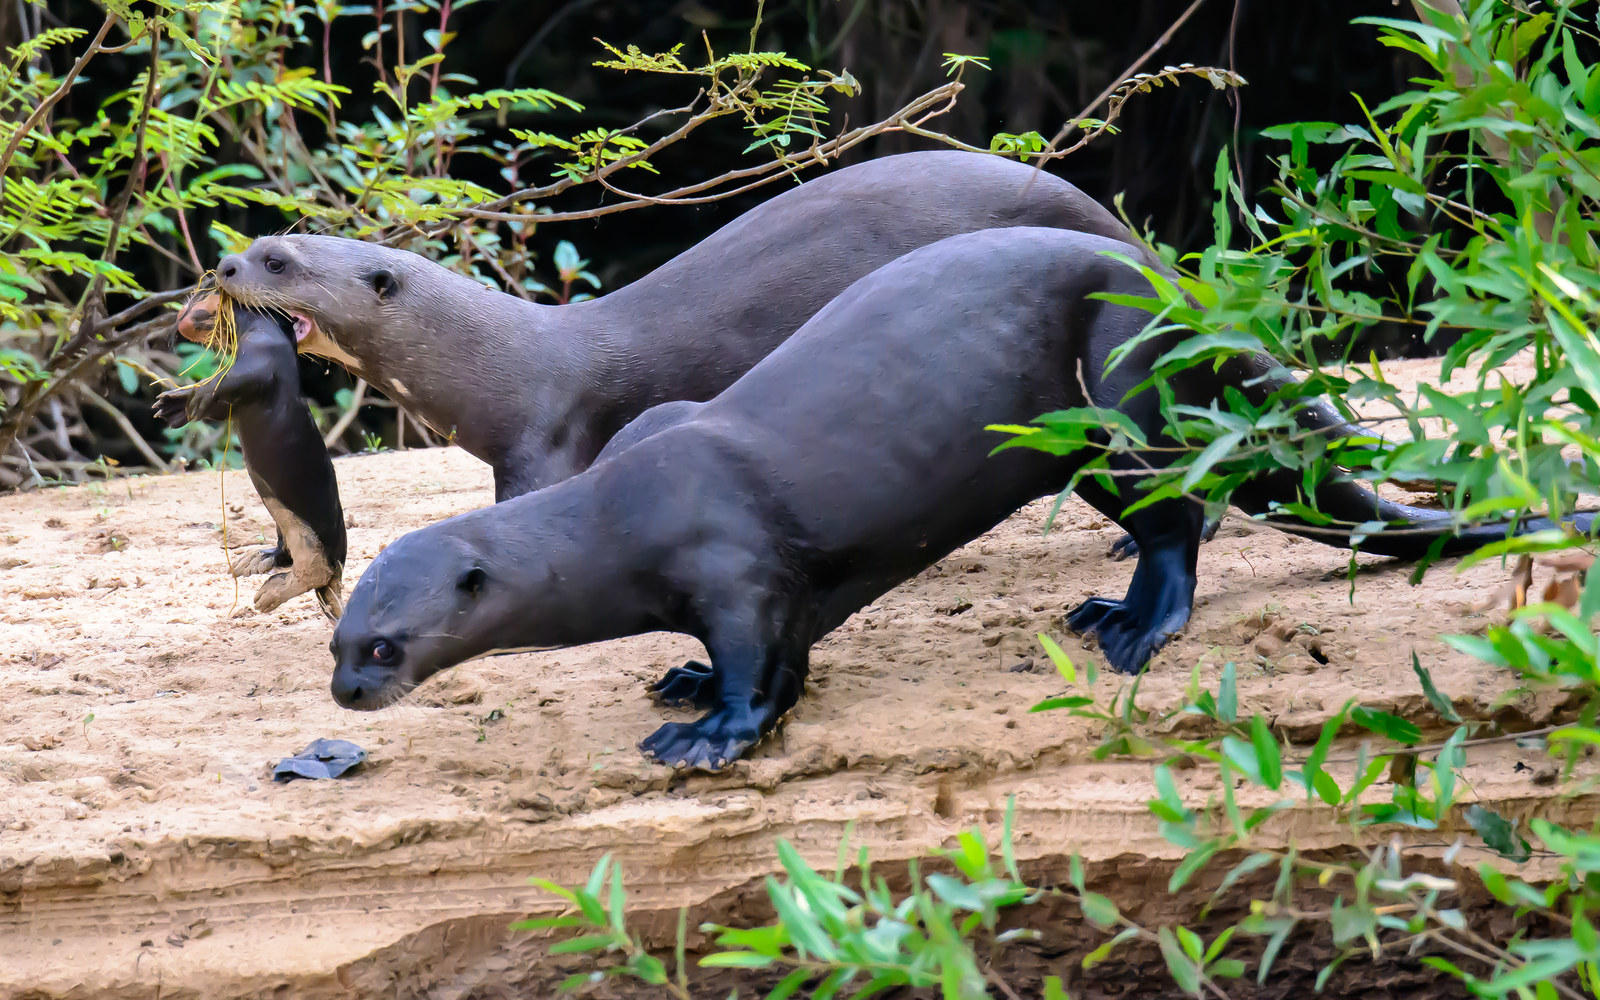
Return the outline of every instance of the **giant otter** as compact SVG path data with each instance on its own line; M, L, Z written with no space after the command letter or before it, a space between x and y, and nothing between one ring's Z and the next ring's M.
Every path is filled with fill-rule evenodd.
M1108 372L1106 356L1144 328L1149 314L1090 297L1097 292L1150 296L1147 279L1104 253L1125 248L1103 237L1050 229L1010 227L960 235L912 252L856 282L729 388L705 403L674 402L646 413L603 460L564 482L409 533L391 544L359 579L332 639L334 698L348 708L386 706L436 671L494 650L581 644L657 630L683 631L705 643L710 665L675 668L652 688L664 697L688 699L708 712L696 722L664 724L641 748L665 763L711 769L738 757L770 730L801 694L811 645L862 607L1037 498L1063 489L1089 456L1010 449L991 455L999 439L985 425L1026 423L1043 412L1090 405L1120 409L1159 447L1165 441L1158 397L1148 388L1131 396L1178 333L1145 341ZM1139 560L1124 599L1090 598L1069 615L1071 628L1097 635L1105 658L1118 670L1135 671L1188 621L1203 515L1189 498L1169 498L1125 515L1128 500L1085 478L1076 492L1138 540ZM1451 514L1395 505L1346 480L1317 487L1317 507L1345 523L1404 522L1405 533L1368 533L1361 547L1369 552L1415 558L1443 535L1445 552L1462 552L1508 533L1505 525L1458 526ZM1267 358L1247 358L1221 368L1195 367L1167 382L1179 402L1206 407L1234 388L1259 405L1279 386ZM1300 473L1283 472L1243 483L1233 499L1252 515L1299 498ZM1292 518L1274 516L1269 524L1332 544L1349 543ZM1171 459L1155 451L1114 458L1114 469L1145 468ZM1329 410L1310 410L1301 419L1308 428L1339 426ZM1592 514L1572 519L1587 531Z
M366 380L494 470L497 501L560 481L586 468L616 431L657 402L709 399L743 374L851 283L905 253L955 234L996 227L1043 226L1093 233L1132 244L1132 237L1111 213L1065 180L998 156L945 150L892 155L824 174L758 205L642 279L593 300L560 306L535 304L448 270L417 254L347 238L308 235L264 236L218 265L220 288L242 303L283 309L313 324L300 350L332 359Z

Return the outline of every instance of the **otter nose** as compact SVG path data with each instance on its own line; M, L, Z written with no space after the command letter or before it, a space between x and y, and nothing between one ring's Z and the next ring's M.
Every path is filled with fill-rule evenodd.
M346 707L359 703L367 692L364 687L363 680L357 670L341 666L335 670L331 685L331 693L337 703Z
M223 258L218 267L219 274L225 279L229 279L235 277L238 273L240 269L239 263L236 255L230 255Z

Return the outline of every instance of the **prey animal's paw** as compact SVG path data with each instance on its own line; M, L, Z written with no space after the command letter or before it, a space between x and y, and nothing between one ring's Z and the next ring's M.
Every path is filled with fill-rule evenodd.
M1174 611L1155 624L1147 623L1145 615L1125 602L1092 597L1068 614L1066 623L1071 630L1081 635L1094 635L1098 640L1102 653L1113 668L1123 673L1137 673L1188 621L1188 610Z
M688 704L698 709L708 710L718 705L719 687L716 676L711 666L699 661L688 661L683 666L670 669L660 678L648 686L647 691L661 704Z
M198 386L192 385L169 390L159 394L153 406L156 417L170 429L179 429L194 419L190 411L195 404Z
M289 567L292 563L292 558L286 549L276 546L271 547L244 549L232 554L229 559L230 574L235 577L241 577L262 574Z
M714 772L725 769L755 744L762 736L747 710L721 709L691 723L667 723L638 745L643 753L668 766Z
M262 584L253 602L257 611L266 612L274 610L289 600L313 589L295 576L292 570L281 570L274 573Z

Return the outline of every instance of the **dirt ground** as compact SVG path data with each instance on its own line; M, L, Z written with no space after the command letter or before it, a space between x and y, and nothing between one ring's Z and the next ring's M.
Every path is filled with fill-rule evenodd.
M226 576L223 541L237 546L267 533L267 518L243 473L191 473L0 497L0 997L464 996L510 962L505 922L550 903L523 881L532 874L578 883L604 851L622 861L637 905L650 913L753 894L776 865L773 840L783 836L816 861L832 860L845 828L886 862L921 856L973 822L997 828L1007 795L1018 796L1018 856L1038 861L1080 851L1127 906L1153 905L1160 893L1147 867L1177 857L1145 811L1149 765L1091 760L1098 734L1089 723L1027 707L1064 689L1033 636L1046 631L1082 660L1097 654L1060 630L1062 612L1091 594L1121 594L1133 567L1105 556L1119 530L1083 504L1070 502L1047 537L1043 500L866 609L814 649L810 690L779 733L726 775L682 777L642 760L634 745L664 720L689 717L651 705L645 682L701 651L693 640L669 634L472 662L433 678L409 702L373 715L340 710L328 696L330 629L309 594L268 615L246 610L257 582ZM1156 712L1180 703L1194 664L1212 687L1224 662L1238 663L1241 710L1269 712L1293 739L1306 742L1347 697L1403 713L1438 732L1409 665L1414 651L1464 714L1526 728L1550 720L1553 698L1505 697L1507 678L1452 651L1436 636L1482 623L1458 608L1487 597L1506 577L1504 568L1439 566L1413 588L1406 567L1367 557L1350 601L1343 552L1251 526L1233 515L1202 553L1194 620L1153 662L1139 704ZM335 462L351 527L347 589L382 545L405 531L491 502L488 469L456 449L351 457ZM1539 778L1540 754L1503 745L1473 756L1468 773L1475 792L1514 816L1591 822L1593 807ZM366 769L338 782L271 782L271 765L320 736L354 740L371 753ZM1273 831L1307 849L1336 848L1355 835L1312 812L1292 812ZM1396 381L1429 371L1432 361L1385 365ZM1107 700L1123 680L1103 669L1097 692Z

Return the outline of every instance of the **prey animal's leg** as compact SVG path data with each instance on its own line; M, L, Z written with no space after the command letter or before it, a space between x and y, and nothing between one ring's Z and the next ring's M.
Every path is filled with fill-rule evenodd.
M1117 601L1095 596L1070 611L1066 625L1075 632L1095 635L1108 662L1114 669L1130 673L1138 671L1190 619L1196 582L1196 568L1203 518L1200 506L1183 497L1148 506L1125 518L1119 515L1128 502L1093 484L1084 484L1078 492L1106 516L1117 519L1139 545L1139 560L1124 599Z

